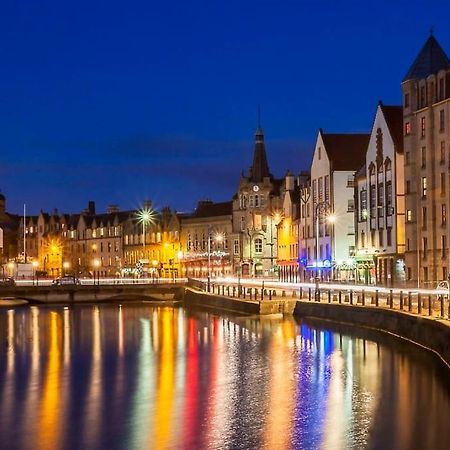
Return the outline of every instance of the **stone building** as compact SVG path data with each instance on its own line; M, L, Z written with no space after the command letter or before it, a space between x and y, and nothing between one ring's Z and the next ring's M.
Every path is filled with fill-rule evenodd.
M238 188L233 200L232 232L230 238L232 249L233 273L244 277L277 276L275 272L277 258L276 231L276 219L282 210L282 201L280 195L280 189L284 180L274 178L269 169L265 147L263 129L257 128L255 136L255 142L253 162L248 175L241 174Z
M368 146L364 165L357 173L355 177L356 185L355 194L356 251L357 281L365 284L374 283L390 286L402 284L405 280L405 265L404 261L405 243L404 163L402 127L403 113L401 106L387 106L380 103L377 108Z
M405 256L406 262L406 276L411 285L433 287L437 281L447 279L449 272L449 229L450 223L448 219L450 183L449 177L450 153L450 60L432 34L428 39L402 81L403 103L403 121L405 172L406 244Z
M0 262L3 263L16 258L18 252L23 251L18 249L17 244L17 235L19 231L20 216L6 212L6 197L0 193L0 227L2 236L0 250Z
M192 214L179 214L180 226L180 237L182 253L183 272L186 277L194 277L207 278L209 271L212 278L232 275L232 264L230 256L230 237L232 233L232 202L214 203L208 200L198 202L198 206Z

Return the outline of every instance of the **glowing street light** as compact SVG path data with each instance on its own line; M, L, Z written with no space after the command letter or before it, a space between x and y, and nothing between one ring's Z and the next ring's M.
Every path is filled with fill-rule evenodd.
M152 209L146 208L142 208L137 212L138 222L142 224L143 230L143 250L145 254L145 235L146 225L149 224L153 224L155 219L155 213Z

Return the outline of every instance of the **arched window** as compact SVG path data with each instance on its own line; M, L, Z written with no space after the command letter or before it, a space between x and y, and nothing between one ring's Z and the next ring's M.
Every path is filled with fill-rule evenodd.
M255 253L262 253L263 249L262 243L262 239L261 238L257 238L256 240L255 238Z
M385 171L388 171L392 170L392 163L390 159L388 158L386 158L385 163Z

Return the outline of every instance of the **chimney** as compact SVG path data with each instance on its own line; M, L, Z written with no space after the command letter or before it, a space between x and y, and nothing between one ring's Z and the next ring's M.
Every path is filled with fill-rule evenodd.
M287 191L293 191L294 189L294 177L290 170L288 170L285 177L285 187Z
M145 200L143 203L143 209L150 210L152 209L152 202L149 200Z
M87 213L90 215L95 215L95 201L89 201L88 204Z
M119 208L118 205L112 204L114 205L109 205L107 209L107 213L110 214L118 213L119 212Z

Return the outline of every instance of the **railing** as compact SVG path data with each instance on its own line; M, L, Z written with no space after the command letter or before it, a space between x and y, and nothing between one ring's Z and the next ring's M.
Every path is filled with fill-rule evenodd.
M289 290L285 289L265 288L264 283L259 287L252 287L237 285L211 283L209 293L213 294L246 300L263 301L295 299L304 301L372 308L381 308L401 312L405 312L419 316L427 316L446 320L450 320L450 303L444 294L424 294L408 291L399 291L395 293L391 290L354 291L350 289L316 289L312 287ZM207 291L207 287L204 282L203 290Z

